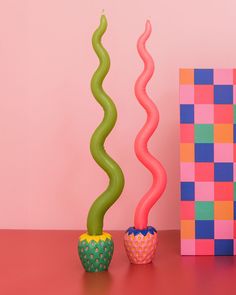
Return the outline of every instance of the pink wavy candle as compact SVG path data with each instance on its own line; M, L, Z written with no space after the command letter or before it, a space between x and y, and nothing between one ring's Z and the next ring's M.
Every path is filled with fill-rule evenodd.
M144 63L144 70L135 83L135 94L140 104L143 106L147 113L147 119L145 124L138 134L135 140L135 152L137 157L147 169L149 169L153 176L153 182L151 187L148 191L142 198L136 207L134 219L134 227L141 230L147 228L149 211L161 196L165 190L167 179L165 170L159 161L150 154L147 147L148 141L158 126L159 120L159 112L156 106L146 93L146 86L153 74L154 70L154 63L152 58L146 49L145 44L150 35L152 30L150 21L147 21L144 33L140 37L137 43L138 52Z

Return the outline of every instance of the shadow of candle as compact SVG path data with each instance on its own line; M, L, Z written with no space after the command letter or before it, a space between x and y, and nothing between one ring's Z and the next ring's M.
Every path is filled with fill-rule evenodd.
M85 272L82 278L82 282L83 286L82 287L83 291L83 295L101 295L101 294L105 295L109 294L110 289L112 281L112 275L108 272L104 271L106 272L101 272L93 273Z
M152 262L148 264L146 264L140 265L130 264L124 277L123 278L122 287L120 291L120 294L124 293L131 294L150 294L149 290L152 289L152 293L151 294L157 294L159 293L155 293L156 290L152 288L153 284L157 279L155 269L155 267Z

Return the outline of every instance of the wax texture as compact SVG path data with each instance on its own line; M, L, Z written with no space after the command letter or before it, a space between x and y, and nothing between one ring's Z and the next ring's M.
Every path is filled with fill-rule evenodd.
M104 147L105 140L115 125L117 118L117 113L115 105L111 99L106 93L103 88L102 83L110 68L110 59L108 54L101 42L101 39L107 28L107 21L105 15L102 15L98 29L94 33L92 39L92 45L99 59L99 65L92 78L91 83L91 88L93 95L104 111L104 116L102 121L93 134L91 139L90 146L91 153L94 159L97 163L107 174L109 178L109 184L107 188L93 203L89 211L87 219L87 229L89 235L101 235L103 231L103 220L106 212L116 201L122 193L124 185L124 176L122 171L118 164L108 155ZM91 178L91 185L93 182Z
M151 209L164 192L166 186L167 178L165 170L160 162L149 153L147 146L148 141L158 126L159 120L159 113L157 107L147 94L146 90L146 86L153 74L154 70L154 63L152 58L146 49L145 44L151 33L151 26L150 21L147 21L144 33L140 37L138 40L137 45L138 52L144 63L144 69L135 84L135 94L139 102L143 107L147 114L147 119L145 124L138 134L135 140L135 152L137 157L152 174L153 178L153 182L151 187L145 195L140 200L135 210L134 222L135 228L142 230L147 228L148 222L148 216Z

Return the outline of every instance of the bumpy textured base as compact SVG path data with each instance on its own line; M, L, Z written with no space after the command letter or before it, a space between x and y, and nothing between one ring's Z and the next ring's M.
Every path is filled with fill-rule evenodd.
M143 230L139 230L132 227L129 228L126 232L124 238L124 243L127 254L131 263L136 264L146 264L151 262L156 252L158 239L157 238L157 232L154 227L149 226L147 229Z
M86 234L81 235L78 246L78 250L79 256L85 271L90 272L97 272L106 271L108 268L113 254L114 246L111 235L107 233L104 233L101 235L94 236Z

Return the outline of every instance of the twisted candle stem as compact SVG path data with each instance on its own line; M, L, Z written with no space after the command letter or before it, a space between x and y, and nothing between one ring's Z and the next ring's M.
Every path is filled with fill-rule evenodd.
M149 21L147 21L145 31L139 39L137 45L138 51L144 63L144 70L137 80L135 86L135 94L140 104L143 106L147 113L147 120L144 126L137 135L135 142L135 152L138 159L142 162L144 166L150 170L153 176L153 182L151 187L148 191L142 198L138 204L135 211L134 222L135 228L142 230L143 229L147 228L148 218L149 211L156 202L161 196L165 189L166 185L166 173L161 163L148 152L147 143L157 127L159 122L159 113L156 106L146 93L146 86L153 74L154 70L154 63L152 58L146 49L145 44L151 33L151 25Z
M104 117L101 123L97 128L92 136L90 144L90 148L93 158L97 163L107 174L109 178L109 184L107 188L93 203L89 211L87 221L87 229L89 235L101 235L103 231L103 220L106 212L115 202L119 198L124 186L124 177L121 169L117 163L107 154L104 148L104 142L116 123L117 115L116 107L110 97L104 92L102 85L103 81L109 70L110 66L110 60L107 52L101 43L101 39L106 30L107 26L106 16L102 15L98 29L94 32L92 40L93 47L98 57L100 62L99 66L93 76L91 82L91 86L92 92L97 101L102 107L104 111Z

